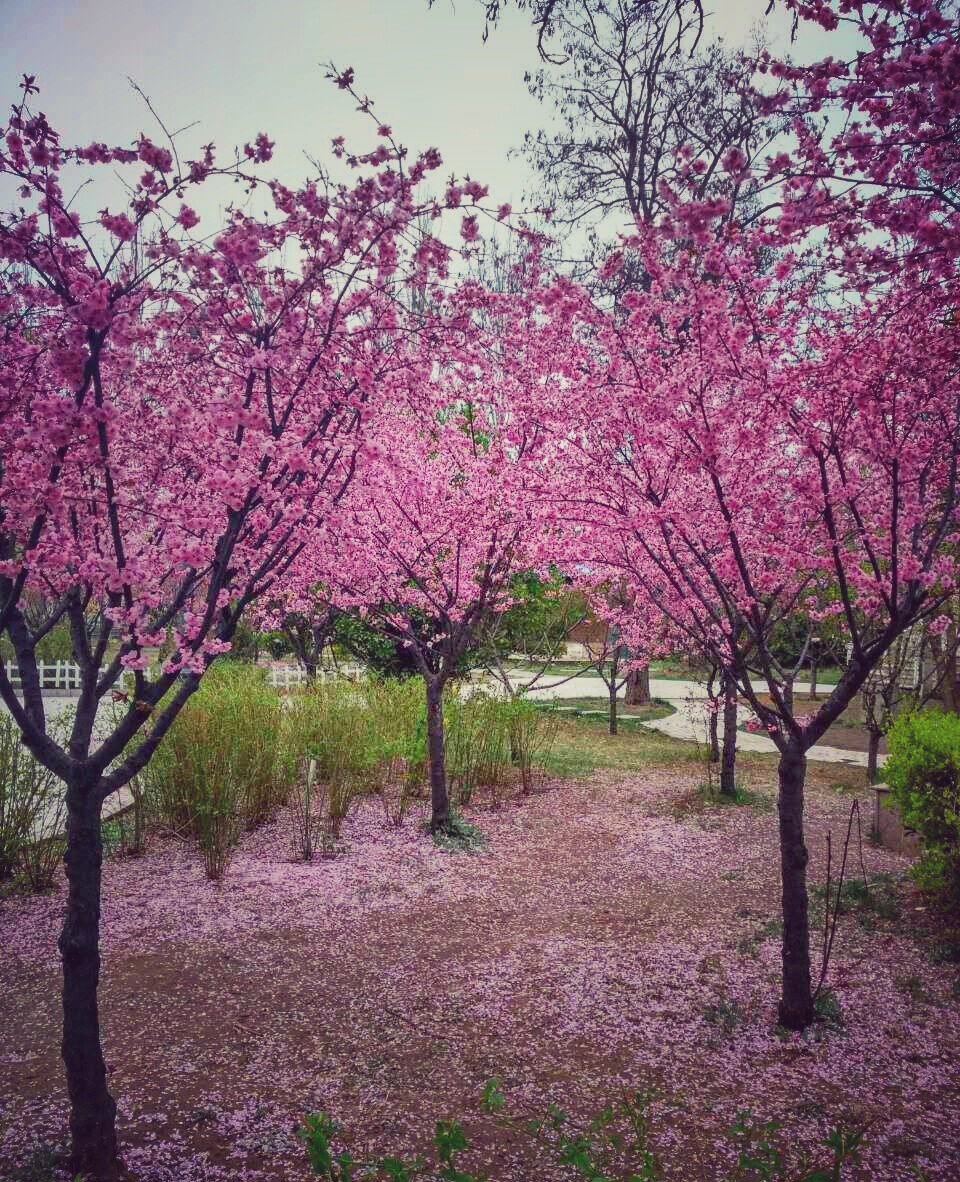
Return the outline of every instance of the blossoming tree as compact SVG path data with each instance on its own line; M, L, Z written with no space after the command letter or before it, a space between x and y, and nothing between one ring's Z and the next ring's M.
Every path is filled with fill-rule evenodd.
M409 161L384 126L374 151L350 158L357 178L344 185L319 176L294 189L257 179L273 145L261 134L229 166L218 165L212 145L191 161L141 135L133 147L67 147L44 116L30 109L35 83L29 76L0 136L0 175L18 188L18 203L0 221L0 626L16 651L20 689L0 665L0 695L32 753L66 784L68 897L60 942L63 970L63 1053L71 1105L72 1168L91 1178L113 1179L118 1171L114 1102L107 1088L97 1009L101 867L101 802L144 767L214 656L226 649L246 607L273 592L357 471L360 430L398 380L424 361L415 343L431 322L402 297L446 274L447 249L417 222L437 204L416 197L418 183L441 162L435 150ZM68 620L82 684L71 732L62 744L51 734L35 654L43 633ZM263 216L228 207L224 225L207 228L189 201L191 193L223 177L270 207ZM116 169L128 179L130 204L86 219L69 198L75 181L111 179ZM41 626L31 627L24 607L40 594L49 604ZM98 707L111 697L123 703L118 721L108 725ZM172 637L173 652L159 665L150 654ZM337 80L349 90L350 71Z
M848 704L897 637L919 620L937 621L955 588L960 519L956 486L960 456L960 339L955 328L958 161L953 133L958 89L957 20L919 0L910 6L796 3L798 13L832 27L839 17L857 21L867 50L849 65L831 59L805 69L767 63L792 85L768 101L794 110L795 150L768 162L775 207L757 229L717 228L723 211L714 204L675 197L661 226L644 228L626 244L642 256L650 284L625 298L623 315L593 306L569 284L557 284L544 299L565 311L576 346L555 398L540 413L554 416L555 461L569 473L563 502L581 530L584 559L620 575L737 683L780 750L779 814L784 923L781 1022L796 1030L813 1018L803 824L805 755ZM800 612L813 623L830 614L841 617L852 646L848 667L826 701L803 719L794 710L788 675L771 649L773 627ZM847 116L837 135L815 117L828 110ZM723 163L734 173L746 166L742 154L731 151ZM767 696L756 694L752 677L766 681Z
M490 425L482 432L476 411L467 412L464 398L449 398L464 391L441 373L434 416L400 414L378 420L377 434L364 441L365 462L329 524L338 539L337 548L320 544L315 554L306 551L298 567L309 581L322 581L336 606L362 609L366 624L407 647L425 683L431 792L431 830L444 831L449 819L442 708L444 691L485 622L511 604L517 571L529 569L536 554L532 511L527 502L523 457Z

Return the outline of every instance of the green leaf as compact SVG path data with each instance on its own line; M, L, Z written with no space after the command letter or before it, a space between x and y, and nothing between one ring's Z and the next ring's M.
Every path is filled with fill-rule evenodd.
M482 1097L482 1105L485 1111L492 1113L501 1110L505 1105L505 1098L502 1088L502 1077L494 1076L487 1080L484 1086Z

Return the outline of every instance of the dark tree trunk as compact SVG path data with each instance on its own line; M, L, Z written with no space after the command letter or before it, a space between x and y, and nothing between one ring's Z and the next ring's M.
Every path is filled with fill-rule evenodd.
M960 682L956 675L957 654L956 625L949 625L944 636L931 636L930 641L930 649L935 668L935 675L940 687L939 696L945 710L956 713L960 711Z
M617 686L615 678L608 684L609 702L609 734L615 736L618 732L617 697Z
M806 760L804 753L796 747L790 746L781 752L779 767L779 794L778 801L782 886L783 933L782 955L783 973L782 996L779 1008L779 1022L788 1029L801 1031L812 1022L814 1014L811 984L806 870L808 858L803 829L804 787Z
M710 763L718 763L720 760L720 751L718 729L719 718L718 710L714 708L716 704L712 698L710 704L708 711L708 718L710 758Z
M119 1177L115 1123L116 1105L107 1088L105 1064L101 1048L97 996L100 967L99 943L102 849L100 822L100 803L96 779L78 779L67 784L67 847L65 857L68 891L66 913L59 943L63 972L63 1025L62 1050L70 1101L71 1169L94 1182L112 1182Z
M723 683L723 745L720 780L720 794L734 799L736 795L735 777L736 767L737 720L737 690L736 683L731 677L725 677Z
M879 749L882 736L880 731L871 729L869 733L868 748L868 753L867 776L869 785L878 783L879 777L878 769L879 755Z
M631 706L637 706L649 704L651 700L649 666L645 666L641 669L631 670L626 679L624 704Z
M816 701L817 691L818 669L818 659L816 655L811 660L810 682L809 695L809 700Z
M446 783L444 733L442 707L442 684L432 678L426 678L427 704L427 724L431 790L431 817L430 828L433 833L446 830L449 819L449 802Z
M302 658L306 673L306 679L309 684L313 684L316 680L318 665L318 658L311 653L305 653Z

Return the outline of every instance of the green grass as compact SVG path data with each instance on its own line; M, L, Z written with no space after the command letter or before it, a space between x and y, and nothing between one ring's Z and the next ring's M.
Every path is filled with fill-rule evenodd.
M721 794L718 776L714 782L701 782L698 786L698 791L704 802L710 805L729 806L748 806L762 812L774 812L775 800L771 795L748 788L736 781L733 796ZM738 757L738 761L743 758L742 753Z
M626 706L622 701L618 701L617 716L620 722L638 722L659 719L675 713L675 708L668 702L655 698L651 703L643 706ZM584 697L554 699L548 708L555 708L561 712L575 714L602 714L606 720L609 716L609 698L600 696L588 696ZM540 706L542 699L531 699Z
M579 716L560 714L559 733L553 747L543 766L548 775L585 780L596 769L614 769L630 773L657 766L687 766L692 770L703 767L706 760L706 748L702 743L678 739L639 725L628 723L615 737L607 734L607 719L601 715ZM758 773L763 787L776 785L777 752L740 752L737 757L738 775L747 777Z
M573 661L561 660L549 664L543 674L543 681L549 681L552 677L569 676L578 672L585 676L598 676L595 667L588 665L586 661ZM539 673L544 668L543 662L529 661L505 662L505 667L509 673Z
M702 762L701 750L696 744L676 739L636 725L613 737L606 732L606 719L598 716L565 718L561 721L558 735L552 749L544 762L545 771L551 775L575 779L586 778L597 769L610 768L632 773L651 766L689 763L692 767Z

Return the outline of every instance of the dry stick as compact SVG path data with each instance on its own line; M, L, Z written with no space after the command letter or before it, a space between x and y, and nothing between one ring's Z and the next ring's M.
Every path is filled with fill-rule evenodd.
M831 832L827 833L827 878L825 904L824 935L824 943L820 976L813 995L815 1000L819 995L824 983L835 938L839 916L842 890L854 816L857 815L858 831L860 833L860 815L859 800L854 800L851 809L843 851L832 920L830 914L831 890L831 863L832 847ZM865 868L863 862L861 836L860 851L860 860L864 875L865 886L867 884Z
M861 812L858 799L853 802L856 807L858 836L858 853L861 870L865 888L869 889L869 885L868 878L863 856L863 844L861 818Z

